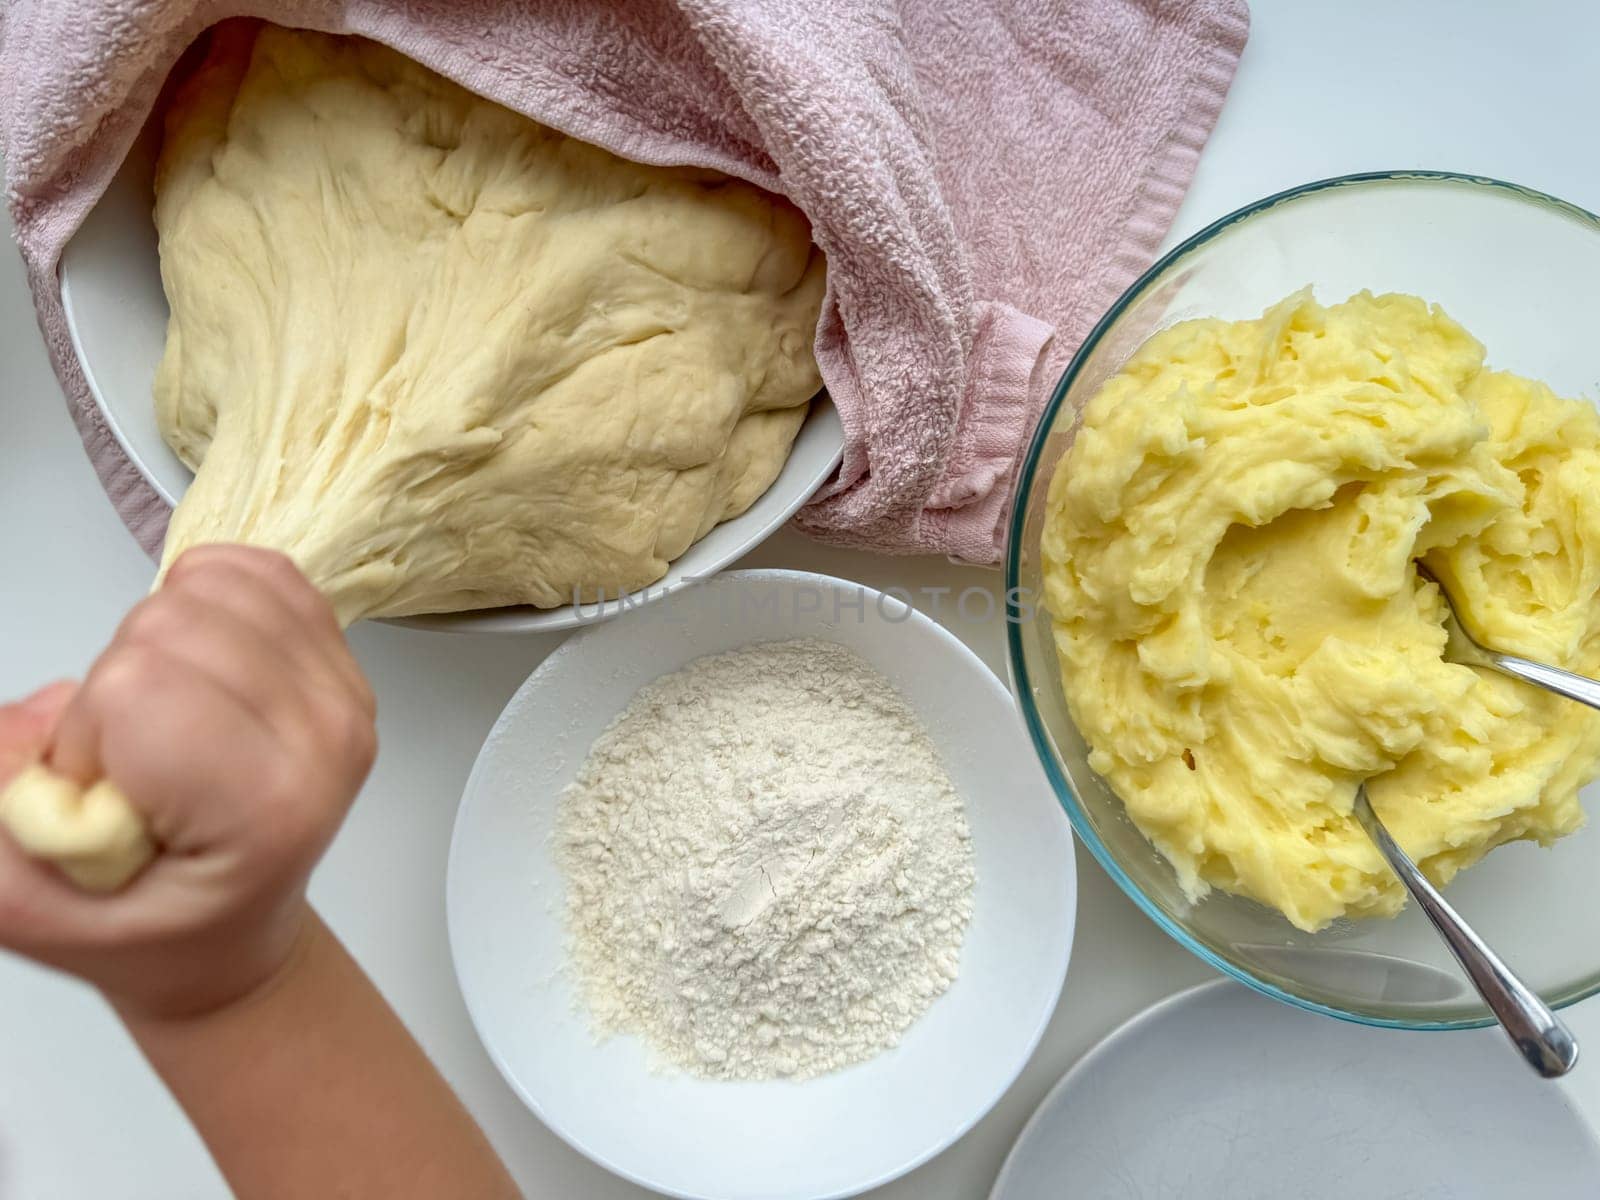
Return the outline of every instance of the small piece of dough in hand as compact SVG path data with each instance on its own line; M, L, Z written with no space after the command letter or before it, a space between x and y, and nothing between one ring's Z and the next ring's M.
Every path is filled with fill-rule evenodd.
M39 763L25 768L0 793L0 824L27 854L53 864L82 889L99 892L114 892L134 878L155 855L155 847L142 818L119 788L108 781L100 781L86 790Z

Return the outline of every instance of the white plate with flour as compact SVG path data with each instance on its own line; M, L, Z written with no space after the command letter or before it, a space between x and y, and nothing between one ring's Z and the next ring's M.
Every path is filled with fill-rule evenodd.
M1076 1064L1047 1096L1020 1136L994 1187L990 1200L1055 1200L1063 1195L1151 1200L1226 1197L1230 1200L1346 1200L1496 1200L1523 1195L1548 1200L1590 1200L1600 1194L1600 1144L1559 1087L1533 1076L1498 1029L1448 1032L1396 1031L1336 1021L1267 999L1229 980L1190 989L1151 1007L1109 1035Z
M671 1195L722 1200L809 1200L850 1195L890 1180L946 1148L993 1106L1031 1055L1057 1000L1071 948L1076 888L1070 829L1042 776L1004 685L953 635L892 597L843 581L795 571L735 572L568 640L522 686L489 736L466 788L451 850L447 891L449 933L458 977L475 1026L501 1073L530 1108L572 1146L623 1177ZM891 682L925 726L965 804L977 880L957 978L893 1048L848 1068L800 1081L723 1082L659 1070L641 1039L624 1035L597 1042L567 964L565 886L552 843L561 792L575 777L595 740L643 686L700 658L753 643L819 638L851 649Z

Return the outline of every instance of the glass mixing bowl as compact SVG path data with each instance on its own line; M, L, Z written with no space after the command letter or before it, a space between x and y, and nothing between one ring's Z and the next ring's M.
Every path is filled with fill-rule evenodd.
M1266 907L1217 892L1194 904L1183 895L1172 869L1129 821L1118 798L1088 765L1086 747L1066 711L1042 588L1039 546L1049 482L1072 439L1082 406L1153 332L1192 317L1250 318L1307 284L1328 304L1361 290L1408 292L1440 304L1486 345L1491 364L1545 381L1560 394L1594 400L1600 389L1600 217L1540 193L1501 181L1439 172L1390 172L1339 177L1274 195L1221 219L1169 252L1134 284L1095 327L1057 386L1023 461L1010 528L1007 560L1008 650L1013 684L1036 748L1075 830L1113 879L1163 929L1200 958L1266 994L1308 1009L1375 1025L1433 1029L1485 1026L1492 1018L1414 904L1393 920L1344 921L1315 935L1303 933ZM1523 843L1503 846L1457 878L1447 894L1460 911L1548 1002L1561 1007L1600 991L1600 833L1592 824L1549 849ZM1581 794L1591 812L1600 795L1597 783Z

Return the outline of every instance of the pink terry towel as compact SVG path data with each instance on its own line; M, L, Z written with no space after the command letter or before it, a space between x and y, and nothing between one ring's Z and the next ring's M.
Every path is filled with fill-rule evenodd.
M808 214L830 270L816 345L822 375L842 417L848 443L840 474L797 518L805 530L828 541L888 551L937 551L978 563L998 558L1012 477L1026 437L1060 369L1099 315L1149 261L1169 225L1221 106L1247 33L1242 0L323 0L13 0L0 7L0 151L5 155L7 195L50 352L89 454L117 509L147 550L159 546L168 511L123 455L93 401L68 341L56 273L62 249L115 172L181 52L208 26L235 15L372 38L543 124L642 162L716 168L786 196Z

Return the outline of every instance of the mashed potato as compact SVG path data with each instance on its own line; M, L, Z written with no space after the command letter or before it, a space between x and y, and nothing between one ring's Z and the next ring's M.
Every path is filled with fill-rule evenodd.
M1441 884L1495 846L1517 838L1549 843L1583 823L1576 793L1600 763L1600 714L1495 673L1444 663L1443 600L1412 566L1422 557L1462 600L1464 622L1490 644L1593 674L1600 668L1595 600L1600 572L1600 418L1591 404L1559 398L1544 385L1484 367L1484 348L1439 309L1411 296L1362 294L1325 308L1304 292L1253 321L1191 320L1154 336L1088 405L1078 437L1051 483L1042 555L1066 697L1099 771L1196 899L1214 886L1274 906L1299 928L1313 931L1342 916L1393 915L1404 893L1351 813L1360 782L1400 843Z

